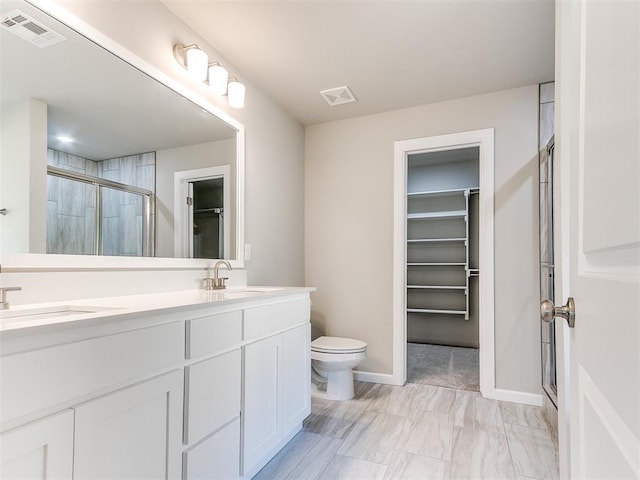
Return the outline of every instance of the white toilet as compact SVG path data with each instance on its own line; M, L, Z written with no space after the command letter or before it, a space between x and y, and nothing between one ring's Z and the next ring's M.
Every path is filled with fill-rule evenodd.
M311 354L312 376L315 382L326 383L326 390L312 388L312 395L332 400L351 400L354 396L354 390L352 369L365 359L367 344L362 341L347 338L322 336L311 342Z

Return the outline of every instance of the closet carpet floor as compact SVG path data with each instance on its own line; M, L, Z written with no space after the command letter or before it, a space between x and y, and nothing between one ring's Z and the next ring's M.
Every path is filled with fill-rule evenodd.
M542 408L486 399L476 392L417 384L395 386L356 382L355 399L348 401L334 401L312 398L311 415L306 419L302 430L255 476L254 480L377 480L528 479L558 479L558 446L554 432L544 419Z
M407 382L474 391L479 391L479 349L445 346L414 343L407 343Z

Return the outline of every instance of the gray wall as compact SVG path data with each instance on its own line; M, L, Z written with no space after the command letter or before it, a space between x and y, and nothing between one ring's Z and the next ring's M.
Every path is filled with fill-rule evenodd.
M156 197L157 223L156 227L157 235L156 252L158 257L174 257L174 172L232 164L230 183L235 186L237 169L231 159L235 158L236 143L235 139L230 139L157 151L157 186ZM231 191L231 210L235 212L236 208L236 190L234 186ZM236 258L235 249L235 235L231 237L232 247L229 258ZM235 221L232 220L230 230L235 233Z
M332 335L360 338L368 343L368 357L359 369L365 371L390 374L392 369L393 175L394 141L488 128L495 128L495 347L497 388L534 393L540 393L540 335L538 319L538 191L537 181L538 85L307 127L305 150L305 231L306 283L319 288L313 296L312 320L316 328Z

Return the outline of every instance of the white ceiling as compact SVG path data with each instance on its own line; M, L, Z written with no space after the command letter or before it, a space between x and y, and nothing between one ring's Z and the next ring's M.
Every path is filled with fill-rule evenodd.
M235 137L235 130L204 110L62 24L20 0L2 0L2 15L17 9L66 38L63 42L44 48L39 48L0 27L0 106L4 107L32 98L47 103L48 146L93 160L100 160L128 155L226 139ZM75 137L75 144L61 144L56 138L60 134Z
M227 62L240 70L242 78L258 86L303 124L312 124L436 102L549 81L554 79L554 0L421 0L369 1L365 0L319 1L297 0L275 1L162 0L164 4L219 51ZM318 91L348 85L357 99L358 103L329 107Z

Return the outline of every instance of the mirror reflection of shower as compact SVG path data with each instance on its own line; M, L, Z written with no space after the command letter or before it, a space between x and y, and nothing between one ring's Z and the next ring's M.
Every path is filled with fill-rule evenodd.
M155 152L145 153L99 161L95 161L49 148L47 154L47 253L125 256L154 256Z

